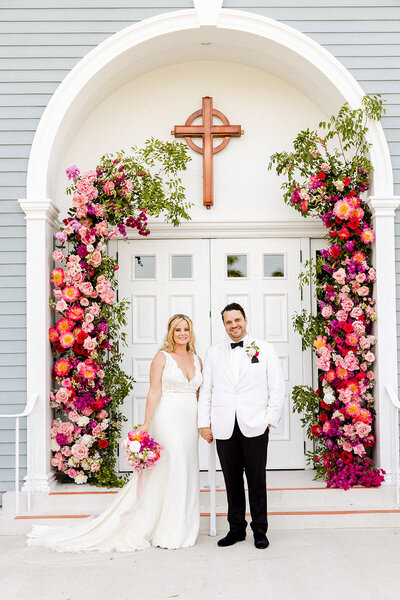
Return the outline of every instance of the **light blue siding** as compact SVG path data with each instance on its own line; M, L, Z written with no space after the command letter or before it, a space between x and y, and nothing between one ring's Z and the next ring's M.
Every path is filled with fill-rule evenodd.
M10 412L25 405L26 350L25 337L25 224L17 199L25 197L26 171L32 140L40 118L55 89L74 65L94 47L114 33L134 22L169 11L194 7L191 0L29 0L2 0L0 11L0 412ZM385 0L382 4L376 0L244 0L224 0L224 7L249 11L278 20L303 32L321 44L347 67L367 93L382 93L387 103L387 114L382 121L392 157L396 187L396 193L400 193L400 37L400 0ZM0 493L13 486L13 423L0 423ZM396 227L398 254L397 274L400 297L400 215L396 214ZM398 323L400 323L400 299L398 305Z

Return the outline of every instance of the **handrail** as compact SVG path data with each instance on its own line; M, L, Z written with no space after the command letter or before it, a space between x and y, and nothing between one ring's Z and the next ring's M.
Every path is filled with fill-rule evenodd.
M19 512L19 419L30 415L34 407L38 397L38 393L31 393L28 397L27 403L25 408L21 413L7 414L0 414L0 418L15 418L15 483L16 505L15 512L17 516ZM27 478L28 500L28 513L31 509L31 494L30 473L29 434L30 436L29 426L29 422L27 425Z
M385 388L391 402L395 409L396 414L396 418L394 419L395 435L395 456L396 478L396 500L398 505L400 505L400 447L399 449L400 422L399 417L400 403L397 392L392 385L386 385Z

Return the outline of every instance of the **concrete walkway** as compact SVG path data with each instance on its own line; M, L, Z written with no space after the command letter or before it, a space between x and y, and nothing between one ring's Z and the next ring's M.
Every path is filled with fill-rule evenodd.
M2 600L18 600L28 597L32 600L136 600L167 600L173 598L184 600L224 599L228 600L338 600L392 600L400 596L400 529L370 529L271 531L269 537L271 544L267 550L255 550L249 531L247 540L229 548L217 548L215 539L202 534L194 548L171 551L152 548L137 553L117 554L65 554L25 547L25 536L0 536L0 575Z

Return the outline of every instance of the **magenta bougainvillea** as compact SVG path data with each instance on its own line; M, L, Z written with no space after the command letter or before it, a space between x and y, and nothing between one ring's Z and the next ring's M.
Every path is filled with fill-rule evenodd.
M56 321L48 333L54 356L53 380L55 384L51 394L51 404L56 413L51 428L53 458L51 462L60 480L81 484L86 482L108 486L117 486L124 483L124 478L116 476L115 465L122 416L119 407L133 386L133 379L122 371L120 347L126 340L120 330L125 324L125 314L128 304L124 299L117 303L116 293L118 264L107 252L107 242L120 236L127 238L127 227L134 229L143 237L149 234L148 215L163 215L175 225L188 216L183 190L177 173L186 167L188 159L185 146L176 142L165 143L152 139L132 156L127 157L123 152L104 156L97 167L81 174L76 165L65 170L71 183L67 190L72 196L72 207L63 222L63 227L55 234L57 246L53 253L53 259L57 264L50 274L53 286L51 304L55 311Z
M275 163L278 174L287 175L283 185L285 201L304 216L318 216L327 229L327 247L318 254L315 260L309 261L301 278L302 285L314 279L318 310L316 316L303 312L294 316L294 326L303 337L303 348L310 347L316 352L320 387L315 390L308 386L296 386L293 391L294 408L301 414L309 436L314 442L314 451L307 454L317 470L317 477L325 480L328 486L346 489L354 485L379 486L384 478L384 472L374 465L370 454L375 443L373 389L375 380L373 366L375 360L373 326L376 316L373 289L376 274L371 262L371 248L374 238L371 216L365 192L369 189L372 168L368 156L369 145L366 141L368 119L379 119L384 109L379 96L371 97L365 96L361 108L352 111L346 103L328 123L320 123L320 132L307 130L299 133L294 143L294 151L274 154L271 158L270 168Z

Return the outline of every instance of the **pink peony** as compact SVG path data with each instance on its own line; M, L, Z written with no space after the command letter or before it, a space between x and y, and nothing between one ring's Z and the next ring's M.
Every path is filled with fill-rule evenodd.
M69 470L68 468L67 474L70 478L74 479L77 475L78 474L76 470L72 468L70 468Z
M71 448L72 454L76 459L81 460L82 460L88 457L89 453L88 447L85 444L77 442Z
M80 209L84 207L86 208L86 205L88 201L87 197L81 194L75 193L73 197L73 203L76 208Z
M348 220L351 216L354 210L353 206L348 202L345 200L338 200L335 204L333 208L333 211L336 216L340 219L344 220Z
M102 300L106 303L110 305L111 305L114 303L115 299L115 294L114 290L110 289L109 288L102 296Z
M92 184L97 178L97 174L95 170L90 170L85 173L84 173L82 177L90 183Z
M82 179L77 181L76 186L79 193L84 195L85 196L90 200L97 198L98 194L98 190L93 186L92 185L90 181L85 179Z

